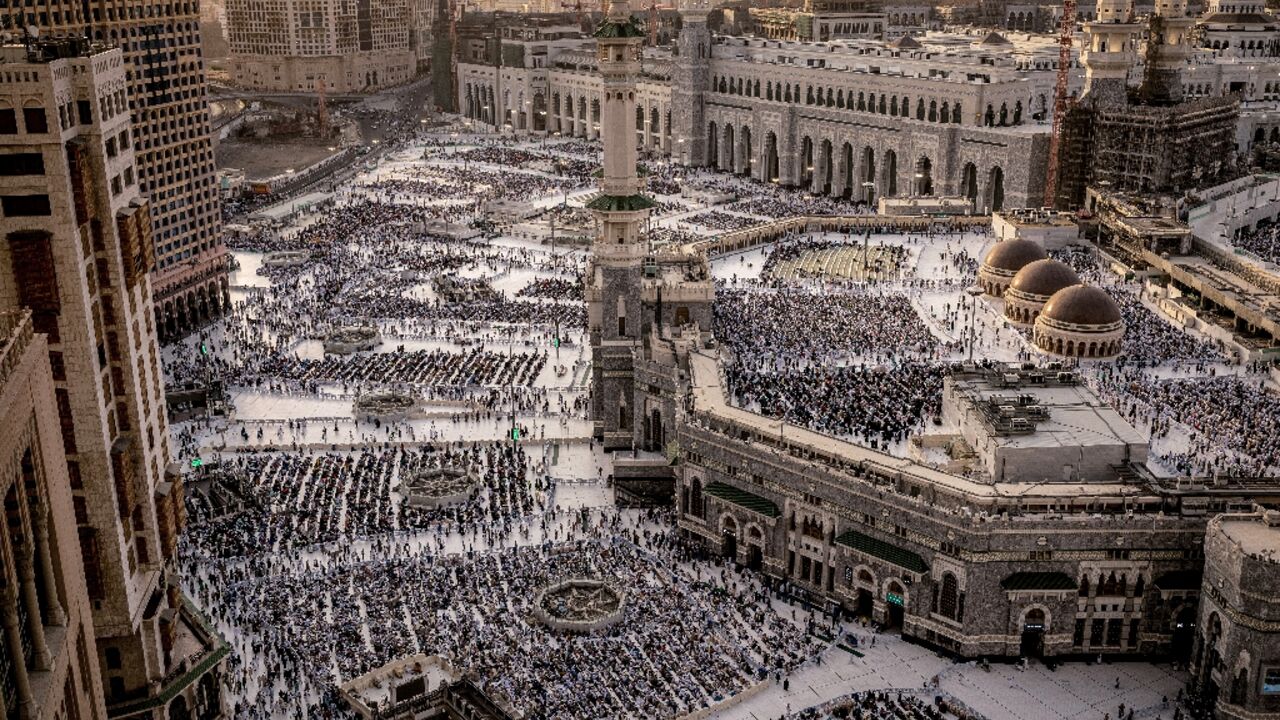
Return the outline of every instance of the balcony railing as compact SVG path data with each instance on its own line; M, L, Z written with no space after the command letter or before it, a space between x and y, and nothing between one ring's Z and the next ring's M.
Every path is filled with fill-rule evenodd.
M30 310L0 312L0 388L4 385L33 339L33 327Z

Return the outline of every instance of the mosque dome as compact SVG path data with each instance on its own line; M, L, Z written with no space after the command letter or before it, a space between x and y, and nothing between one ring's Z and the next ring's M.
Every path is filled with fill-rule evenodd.
M1104 326L1122 322L1121 308L1112 297L1102 289L1093 286L1075 285L1060 290L1051 296L1041 311L1041 318L1067 324L1087 326Z
M1033 241L1022 239L1014 239L998 242L992 247L984 260L983 264L993 269L1017 272L1030 263L1047 258L1047 254L1041 246Z
M988 252L979 268L978 282L987 294L998 297L1003 296L1015 274L1030 263L1047 258L1045 250L1038 244L1032 241L1023 239L1012 239L996 243Z
M1040 259L1025 265L1014 277L1008 290L1030 295L1051 296L1065 288L1080 284L1080 279L1072 268L1064 262L1052 259Z

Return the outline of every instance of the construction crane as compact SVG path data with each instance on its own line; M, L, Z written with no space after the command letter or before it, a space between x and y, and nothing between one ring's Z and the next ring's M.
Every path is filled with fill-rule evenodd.
M1063 11L1059 39L1059 63L1054 98L1054 112L1047 170L1044 205L1051 208L1055 206L1061 153L1061 138L1066 115L1070 104L1068 93L1077 0L1063 0Z

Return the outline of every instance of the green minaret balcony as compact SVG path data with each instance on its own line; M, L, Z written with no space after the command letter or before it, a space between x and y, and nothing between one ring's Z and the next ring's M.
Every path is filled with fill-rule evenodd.
M637 18L632 16L624 19L606 19L596 30L592 35L598 39L609 39L642 38L646 36L646 32Z
M634 212L650 209L657 206L656 201L644 195L639 194L628 196L614 196L601 194L586 204L587 209L605 212Z

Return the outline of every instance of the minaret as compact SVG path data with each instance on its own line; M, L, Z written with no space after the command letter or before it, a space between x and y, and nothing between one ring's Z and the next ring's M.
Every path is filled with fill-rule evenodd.
M1141 25L1133 21L1133 0L1100 0L1097 7L1097 21L1085 23L1086 45L1081 54L1081 61L1086 69L1085 89L1082 97L1095 106L1119 106L1127 103L1128 75L1136 63L1136 40L1141 29Z
M637 151L634 127L637 82L641 69L641 50L646 32L632 16L628 0L615 0L595 35L597 39L597 61L603 80L601 130L604 149L601 193L586 205L598 216L599 233L593 245L587 289L589 331L593 352L593 388L592 399L594 432L607 449L633 447L636 406L633 381L634 359L642 332L642 266L647 250L641 228L655 202L642 193L644 186L637 173Z
M1173 104L1183 101L1183 74L1191 54L1191 34L1196 20L1188 15L1186 0L1157 0L1148 31L1148 49L1146 57L1147 66L1142 91L1143 98L1148 102Z
M710 63L712 44L707 19L710 11L707 0L682 0L679 4L682 26L676 41L676 55L673 71L672 100L672 126L675 145L672 149L675 159L683 165L697 167L706 163L705 93L710 81Z

